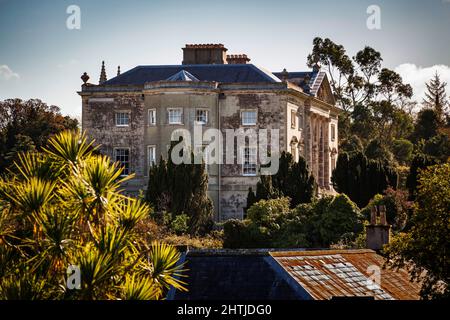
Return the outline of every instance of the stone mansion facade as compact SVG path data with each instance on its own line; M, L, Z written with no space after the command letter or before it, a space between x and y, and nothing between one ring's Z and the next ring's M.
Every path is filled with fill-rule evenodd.
M182 128L193 132L194 123L201 124L204 129L215 128L224 134L227 129L251 128L257 131L261 129L279 129L279 150L290 152L294 158L304 157L318 184L320 193L334 193L330 179L336 162L338 143L338 112L326 74L317 66L307 72L271 72L249 63L250 59L245 54L227 55L227 49L221 44L201 45L186 45L183 49L183 60L181 65L160 65L138 66L121 74L118 68L117 76L107 80L104 64L102 66L99 85L88 83L89 77L85 72L81 78L84 83L79 94L82 99L82 129L100 145L101 152L122 163L125 174L135 173L135 178L127 182L125 187L128 192L135 193L147 187L149 167L162 157L167 159L172 131ZM207 165L209 179L208 192L214 204L217 222L232 218L242 218L249 186L254 189L259 178L260 165L250 160L256 159L255 150L245 149L243 164Z

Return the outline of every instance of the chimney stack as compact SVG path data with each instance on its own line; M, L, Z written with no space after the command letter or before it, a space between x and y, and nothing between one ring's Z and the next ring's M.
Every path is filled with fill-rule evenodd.
M246 54L233 54L231 55L227 55L227 63L230 64L247 64L250 60Z
M386 207L383 205L379 206L372 206L371 211L370 224L366 226L366 244L367 248L377 251L382 250L383 246L391 241L390 240L391 226L387 224L386 215Z
M184 48L182 48L183 52L183 58L182 65L197 64L227 64L226 58L227 58L226 54L227 48L225 48L223 44L186 44Z

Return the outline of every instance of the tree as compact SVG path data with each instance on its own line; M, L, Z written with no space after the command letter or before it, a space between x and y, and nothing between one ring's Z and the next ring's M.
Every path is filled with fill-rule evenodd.
M414 131L412 135L412 140L416 142L420 141L422 139L427 140L432 137L438 134L439 124L439 117L437 113L432 109L422 109L418 114L416 122Z
M443 125L445 121L445 112L448 106L449 101L448 103L445 87L446 89L447 83L441 81L440 76L436 71L434 76L426 85L427 90L425 93L425 98L423 99L423 103L426 107L435 111L440 125Z
M383 142L382 142L378 139L374 139L370 141L365 150L365 154L368 159L382 161L392 161L393 156L391 152L387 149Z
M263 199L267 200L282 197L289 197L291 200L291 207L294 207L301 203L305 203L310 202L315 192L315 181L313 176L309 173L306 162L301 156L298 162L295 162L291 154L283 151L280 156L279 163L279 169L275 175L260 176L260 180L257 184L255 199L251 198L253 196L249 193L247 199L247 203L253 203Z
M400 234L384 249L390 266L394 268L404 267L408 268L414 281L422 281L421 296L425 299L450 297L450 258L448 254L450 241L450 178L450 163L428 167L419 174L419 183L412 221L412 226L409 232Z
M398 139L393 141L392 146L392 150L396 160L401 164L407 164L411 161L412 154L414 147L412 143L408 140L404 139Z
M94 154L95 147L84 136L72 132L64 131L49 139L42 153L22 153L4 179L0 179L0 275L0 299L83 299L163 299L171 286L182 290L184 283L177 278L181 275L182 265L177 265L180 255L175 248L164 244L148 243L139 228L151 212L149 206L136 199L124 196L120 191L121 184L134 176L121 178L122 168L105 156ZM66 285L72 278L66 273L69 266L79 268L80 281L77 290Z
M341 153L338 157L335 170L333 171L332 178L333 185L336 191L344 193L361 208L366 206L372 197L377 193L381 193L389 187L397 188L398 177L395 169L386 161L374 160L370 160L361 152L349 153Z
M429 166L437 164L437 160L434 158L429 156L422 153L417 153L414 157L411 163L410 168L409 174L406 181L406 186L408 190L409 194L409 199L414 200L416 196L416 192L418 183L418 177L421 170Z
M36 99L25 101L18 99L8 99L0 102L0 173L4 173L6 169L13 164L14 160L17 160L17 152L24 151L22 152L40 150L45 144L49 137L64 130L75 130L78 126L78 121L67 116L62 116L58 107L54 106L49 106L40 100Z
M205 164L193 164L187 163L175 164L171 159L166 161L161 158L159 164L152 166L149 171L148 187L146 193L146 201L150 203L158 212L166 211L171 213L174 219L179 215L184 214L188 216L189 233L193 235L198 234L204 234L210 231L212 227L213 204L207 193L208 183L208 179ZM168 154L170 155L175 145L173 142ZM193 159L193 154L190 158Z

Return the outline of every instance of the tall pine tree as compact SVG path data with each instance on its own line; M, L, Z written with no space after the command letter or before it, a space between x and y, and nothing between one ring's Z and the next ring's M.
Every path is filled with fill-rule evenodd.
M441 81L440 76L436 71L434 77L426 84L427 92L425 92L425 97L423 100L423 104L428 108L435 110L438 116L440 124L444 124L447 107L449 102L448 102L445 88L447 85L447 83Z

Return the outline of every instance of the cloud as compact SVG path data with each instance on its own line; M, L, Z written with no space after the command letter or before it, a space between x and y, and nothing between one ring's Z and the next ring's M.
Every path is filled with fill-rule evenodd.
M15 79L19 79L19 75L11 70L7 65L0 65L0 80L6 80Z
M406 63L402 64L395 68L395 71L401 75L403 79L404 83L409 83L413 88L414 95L413 99L421 103L426 89L425 83L430 81L430 80L434 75L436 70L440 76L441 81L447 83L446 90L449 96L450 94L450 67L445 65L435 65L430 67L426 67L416 66L416 64Z

